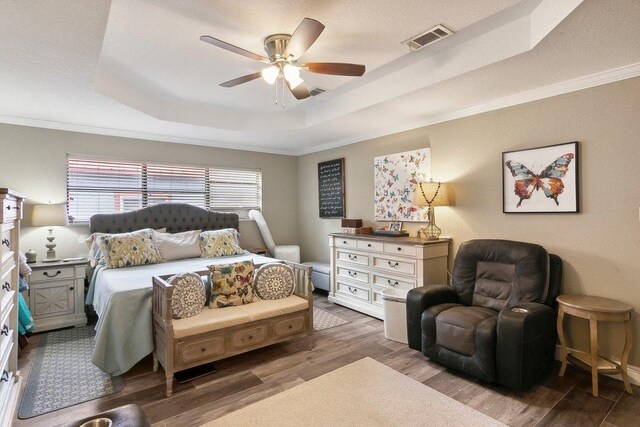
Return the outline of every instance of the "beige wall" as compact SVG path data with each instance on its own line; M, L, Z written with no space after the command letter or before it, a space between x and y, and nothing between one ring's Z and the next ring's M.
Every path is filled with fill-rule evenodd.
M296 211L297 200L296 157L216 148L113 137L36 128L0 124L0 156L2 167L0 174L0 187L7 187L25 194L28 204L66 201L66 157L68 153L111 158L160 162L175 164L221 166L261 169L263 174L263 210L275 240L280 243L297 243ZM83 226L56 227L57 255L61 257L86 256L84 241L88 234L88 227ZM44 258L47 228L29 227L30 206L27 206L21 234L23 251L32 248L38 252L39 259ZM254 221L241 221L240 230L242 247L265 247Z
M306 260L328 261L327 233L340 230L340 220L318 218L317 162L345 157L347 217L362 218L366 224L378 227L384 224L373 222L373 157L432 146L432 174L434 178L451 183L455 194L455 206L437 208L436 219L444 234L453 236L452 255L460 243L473 238L502 238L539 243L563 258L565 271L562 292L603 296L630 302L640 313L640 223L639 216L640 194L640 77L553 98L431 126L298 158L299 223L302 257ZM568 142L580 141L580 168L581 214L531 214L509 215L502 213L501 152ZM618 359L621 349L622 335L618 326L604 325L600 336L602 351ZM571 320L573 344L585 348L587 321ZM640 367L640 317L636 312L633 316L636 343L630 363ZM405 223L413 233L420 224Z

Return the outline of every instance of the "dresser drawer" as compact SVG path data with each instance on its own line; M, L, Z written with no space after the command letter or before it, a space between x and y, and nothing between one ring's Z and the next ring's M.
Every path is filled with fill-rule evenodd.
M357 243L357 248L360 249L372 251L377 251L382 252L384 246L382 242L378 242L365 240L358 240Z
M230 338L231 346L233 350L236 350L259 345L266 340L268 330L266 322L265 324L233 332Z
M11 222L18 218L22 218L20 213L21 203L16 199L12 197L0 198L0 223L4 223Z
M70 266L71 267L57 267L45 268L33 270L30 276L30 281L33 282L44 281L48 281L52 279L70 279L74 278L74 268Z
M365 283L369 283L369 276L368 272L364 271L360 271L360 270L349 267L338 265L337 268L337 273L338 277L357 281Z
M0 309L2 309L4 305L8 305L11 300L4 300L9 296L7 295L13 294L14 290L17 288L13 282L12 269L8 269L10 270L3 271L0 280Z
M368 254L358 253L352 252L350 251L338 250L336 255L337 261L341 261L360 265L365 266L369 266L369 258Z
M381 287L386 288L411 289L415 286L415 282L410 281L403 279L399 279L396 277L387 276L375 274L373 276L372 284Z
M1 235L0 246L0 259L4 259L4 255L10 253L14 246L14 242L12 241L11 230L7 227L3 227Z
M379 257L375 256L373 259L373 267L383 270L403 273L406 274L415 275L415 269L416 262L413 260L402 260L383 257Z
M353 248L353 249L357 248L357 244L358 240L357 239L347 238L335 238L335 245L336 247L349 248Z
M284 319L280 319L271 321L271 326L273 337L280 338L295 334L305 330L305 315L302 314Z
M390 243L384 242L384 252L390 254L406 256L416 256L416 247L412 245L400 244Z
M225 335L222 333L214 336L202 339L182 341L178 341L176 348L177 359L181 362L188 363L224 354L225 352Z
M365 301L369 301L369 288L361 285L348 284L340 282L337 282L336 285L338 293L354 298L359 299Z

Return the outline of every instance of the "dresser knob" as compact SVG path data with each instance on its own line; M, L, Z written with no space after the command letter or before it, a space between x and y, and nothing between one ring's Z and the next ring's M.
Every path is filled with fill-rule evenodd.
M388 264L389 266L394 268L398 266L400 264L397 262L393 263L390 261L388 261Z
M351 277L355 277L357 276L357 272L349 271L348 272L349 276Z
M0 335L3 335L8 336L9 329L7 325L4 325L2 328L1 332L0 330Z
M403 249L400 247L398 247L397 250L400 251Z
M72 285L69 289L69 291L73 291L74 289L74 288Z
M201 348L201 352L205 352L206 350L206 348Z
M369 243L368 245L367 243L367 247L371 247L373 246Z
M0 382L8 382L9 378L9 374L5 369L4 371L1 378L0 377Z
M10 291L11 289L11 287L9 283L7 282L6 281L2 287L2 289L7 290L5 291Z
M10 248L10 243L9 239L6 238L2 240L2 245L4 245L8 248Z
M289 329L293 329L291 328L294 326L290 325L288 327Z

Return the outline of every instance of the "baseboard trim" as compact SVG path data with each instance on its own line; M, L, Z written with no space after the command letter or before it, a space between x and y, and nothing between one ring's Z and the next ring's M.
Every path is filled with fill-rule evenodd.
M640 367L632 365L627 365L627 371L629 378L630 382L636 385L640 385ZM561 360L561 349L560 345L556 345L555 352L555 359L559 361ZM621 376L618 374L603 374L615 379L621 380ZM576 351L576 349L568 348L568 352ZM620 361L614 359L615 362L620 363Z

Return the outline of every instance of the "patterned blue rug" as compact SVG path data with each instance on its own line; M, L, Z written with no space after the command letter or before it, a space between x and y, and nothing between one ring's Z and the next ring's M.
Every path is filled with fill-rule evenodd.
M33 417L121 391L124 387L124 380L122 376L113 377L109 374L103 372L91 363L94 344L95 331L93 325L51 332L40 335L35 356L18 412L18 418L24 419Z

